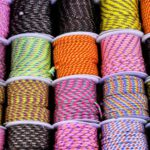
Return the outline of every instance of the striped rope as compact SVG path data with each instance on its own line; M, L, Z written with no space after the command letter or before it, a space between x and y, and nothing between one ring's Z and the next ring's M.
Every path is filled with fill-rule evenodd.
M145 94L144 88L144 84L143 80L134 76L123 75L119 76L114 76L109 78L104 81L104 96L103 100L104 112L104 117L107 119L123 117L131 117L146 118L144 119L149 118L148 102L147 98Z
M32 76L37 77L50 78L50 76L51 76L49 72L50 68L51 60L50 48L50 44L47 40L39 38L33 37L24 37L16 39L12 43L12 53L11 68L10 79L11 77L26 76Z
M14 149L21 150L21 149L28 150L26 149L35 150L48 150L50 147L50 130L47 128L43 126L28 124L19 124L21 125L16 125L8 127L7 129L7 133L6 146L7 150L16 150Z
M116 120L103 123L101 127L102 131L101 142L101 146L102 150L147 150L149 149L148 146L146 137L145 132L144 124L141 121L128 119L124 119L120 120Z
M117 73L124 72L134 72L134 73L135 75L139 73L135 73L136 72L141 72L145 73L144 58L143 60L142 54L140 38L137 36L132 34L126 33L118 33L120 34L116 34L105 37L101 42L101 46L102 62L102 75L103 77Z
M7 38L9 31L9 23L10 11L10 7L9 3L5 0L0 0L0 37Z
M83 1L77 0L65 0L61 1L58 1L58 5L59 21L59 34L62 34L68 32L78 31L82 31L95 32L96 30L95 20L94 15L94 4L92 0L81 0Z
M88 120L99 121L99 115L100 115L99 111L99 107L96 101L96 83L93 81L89 79L75 78L77 79L68 79L59 81L55 86L55 103L56 105L54 119L55 117L55 123L67 120Z
M85 74L94 75L98 75L97 62L98 64L98 53L97 46L95 40L95 39L90 36L86 35L73 35L69 36L65 36L58 39L53 43L54 51L54 62L57 73L57 77L60 78L66 76L78 74Z
M132 29L141 30L141 25L139 19L138 4L138 0L123 0L125 1L119 0L100 0L100 14L101 20L100 29L101 31L105 31L115 29Z
M61 149L68 150L78 150L76 149L85 150L97 150L99 149L98 142L98 132L96 127L89 125L77 123L68 123L59 126L55 135L55 145L54 149L57 150L63 150Z
M30 80L20 80L12 82L8 85L7 91L8 99L7 105L8 104L6 111L5 120L5 122L19 121L24 120L29 120L45 122L49 123L50 121L50 113L48 109L48 85L45 83L40 81Z
M50 1L44 0L13 0L12 8L11 12L12 10L11 26L12 34L15 35L23 33L38 33L51 34L52 32L51 14L51 10Z

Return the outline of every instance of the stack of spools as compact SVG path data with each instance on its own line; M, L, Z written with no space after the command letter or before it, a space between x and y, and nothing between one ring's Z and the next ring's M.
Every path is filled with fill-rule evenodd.
M93 13L94 9L94 5L92 0L60 0L58 2L59 24L59 36L55 38L53 43L54 51L54 63L57 75L57 79L53 83L55 90L55 103L54 126L56 129L55 140L55 144L54 149L59 150L66 149L64 150L81 149L91 149L97 150L99 149L98 142L98 129L99 125L100 109L97 103L96 86L99 81L97 64L98 62L98 52L96 43L95 38L98 36L94 33L96 28L95 26Z
M5 118L5 122L7 130L7 143L6 148L10 150L22 149L39 150L43 150L50 149L50 132L51 126L49 125L50 121L49 100L48 93L49 89L49 85L51 82L51 76L49 72L51 65L51 43L50 45L51 39L51 16L50 18L51 12L50 2L47 0L14 0L12 6L12 15L11 24L12 36L10 39L12 42L12 48L11 69L9 78L7 81L7 98L8 98Z
M145 122L149 119L148 102L144 89L144 79L148 76L145 72L144 59L143 61L141 46L141 38L144 33L140 32L141 28L138 11L138 0L100 0L101 19L101 23L100 27L101 33L97 41L101 43L102 67L101 66L104 96L103 100L104 116L105 121L101 125L102 130L101 143L102 150L119 150L126 149L130 150L134 149L135 150L140 149L148 150L148 145L146 140L145 129Z
M3 106L5 99L5 81L4 83L5 77L6 68L5 59L6 49L7 41L6 39L8 35L9 31L9 21L10 17L9 19L10 11L10 2L5 0L0 0L0 150L3 150L4 146L5 132L5 128L2 126L1 126L3 122Z
M147 72L149 76L147 77L145 82L147 90L148 101L149 99L150 101L150 16L149 18L150 12L150 0L143 0L139 3L141 3L141 9L142 25L145 36L144 34L142 41L144 44L144 52L143 52L145 56L145 61ZM150 130L150 124L149 124L147 126ZM149 140L150 138L150 133L149 135Z

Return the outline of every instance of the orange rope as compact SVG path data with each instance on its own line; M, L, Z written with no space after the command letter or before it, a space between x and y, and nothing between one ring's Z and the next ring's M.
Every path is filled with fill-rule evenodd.
M71 35L69 36L65 36L58 39L53 43L54 49L54 62L57 73L57 76L58 78L71 75L80 74L98 75L98 71L97 67L98 59L97 45L96 44L95 39L90 36L86 35Z
M145 34L150 33L150 0L143 0L139 1L141 2L141 9L142 23L143 29Z

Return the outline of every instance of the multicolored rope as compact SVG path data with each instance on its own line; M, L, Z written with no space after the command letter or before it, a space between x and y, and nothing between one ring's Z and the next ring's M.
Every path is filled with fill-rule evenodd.
M38 125L26 124L19 124L21 125L16 125L8 127L7 129L7 133L6 148L9 150L15 150L15 149L19 150L23 149L38 150L48 150L50 147L50 129L49 129L46 127Z
M5 140L5 129L2 127L0 127L0 150L4 150Z
M146 138L144 125L142 121L127 119L121 119L119 120L107 121L101 125L102 132L101 141L101 146L102 150L146 150L150 149L148 147L147 139Z
M61 1L58 1L58 5L59 21L59 34L68 33L66 32L81 31L96 32L96 28L94 15L95 11L94 8L94 4L92 0L81 0L83 1L75 0L65 0Z
M19 80L17 81L11 82L8 86L7 90L8 100L8 105L6 111L5 122L17 121L26 120L38 121L50 123L50 113L48 109L48 85L45 83L40 81L30 80Z
M51 76L51 74L49 73L51 61L51 55L50 46L50 42L45 39L34 37L24 37L16 39L12 42L12 53L11 68L10 79L11 77L26 76L32 76L37 77L50 78Z
M80 123L68 123L59 126L55 135L55 145L54 149L57 150L64 150L62 149L69 150L78 150L76 149L85 150L97 150L99 149L98 142L98 133L97 128L91 125Z
M12 11L11 26L12 34L15 35L23 33L37 33L52 34L52 30L51 15L51 10L50 1L44 0L14 0L12 6Z
M104 112L104 117L107 119L117 118L124 117L133 117L140 118L149 119L148 99L147 99L144 88L144 84L143 80L137 77L133 76L123 75L119 75L121 76L114 76L109 78L104 81L104 96L103 100Z
M57 72L57 78L60 78L66 76L72 75L81 74L98 75L97 62L98 64L98 51L95 39L90 36L86 35L72 35L68 36L65 36L58 39L53 43L54 51L54 62L55 68Z
M100 113L99 109L100 109L96 101L96 83L92 80L84 78L76 78L72 79L65 79L60 81L55 84L55 103L56 105L54 119L55 117L55 123L67 120L91 120L97 122L99 121Z
M115 74L116 73L129 72L125 74L127 74L130 72L135 74L136 75L140 72L145 73L144 58L143 60L142 54L140 37L137 36L133 34L127 33L117 33L119 34L114 34L106 37L101 41L101 45L102 63L102 75L103 77Z
M119 0L100 0L100 21L101 19L100 29L101 31L105 31L115 29L132 29L141 30L141 25L139 20L138 5L138 0L123 0L125 1Z

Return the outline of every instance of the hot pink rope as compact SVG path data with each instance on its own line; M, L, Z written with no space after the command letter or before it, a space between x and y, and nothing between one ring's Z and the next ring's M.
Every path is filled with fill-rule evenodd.
M98 138L97 128L93 126L85 124L77 123L68 123L66 124L60 125L57 130L55 137L55 150L98 150Z
M4 149L4 145L5 135L5 129L1 128L0 129L0 150L3 150Z
M116 73L125 72L141 72L145 73L145 69L144 62L142 55L142 53L140 39L138 36L132 34L126 33L118 33L120 34L116 34L105 37L101 42L102 60L102 75L103 77L111 75Z

